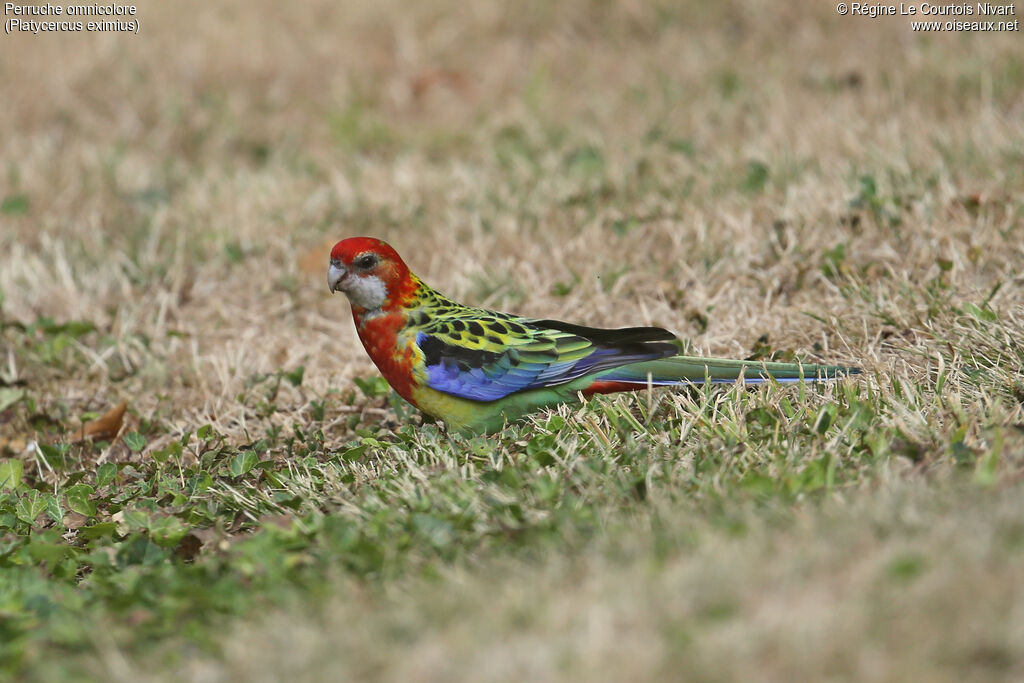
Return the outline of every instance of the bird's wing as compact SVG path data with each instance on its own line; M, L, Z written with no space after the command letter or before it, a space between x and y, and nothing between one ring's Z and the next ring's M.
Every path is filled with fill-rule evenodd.
M584 327L551 320L532 320L477 309L449 310L442 316L421 316L415 329L415 342L423 356L425 384L433 389L459 397L483 401L498 400L516 392L565 384L583 376L630 363L667 357L677 353L676 346L664 342L676 339L673 334L661 328L639 327L610 330Z

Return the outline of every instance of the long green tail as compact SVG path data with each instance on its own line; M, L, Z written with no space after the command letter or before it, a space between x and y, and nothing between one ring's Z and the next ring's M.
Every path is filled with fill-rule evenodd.
M714 383L732 383L742 375L747 383L759 383L771 379L782 382L828 380L850 375L860 374L860 368L831 365L734 360L681 355L660 359L635 363L610 369L595 376L599 380L615 382L648 383L659 386L693 383L700 384L708 380Z

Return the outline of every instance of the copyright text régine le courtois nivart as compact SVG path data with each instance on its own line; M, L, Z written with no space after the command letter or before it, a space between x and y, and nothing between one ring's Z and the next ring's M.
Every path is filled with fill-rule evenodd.
M139 33L140 23L135 5L107 4L69 4L65 5L46 3L38 5L21 5L11 2L4 2L4 28L6 33L80 32L109 31Z
M996 4L985 2L956 4L910 3L889 4L879 3L850 2L837 5L838 13L842 15L865 16L872 18L887 16L969 17L993 18L1015 16L1015 3L1005 4Z

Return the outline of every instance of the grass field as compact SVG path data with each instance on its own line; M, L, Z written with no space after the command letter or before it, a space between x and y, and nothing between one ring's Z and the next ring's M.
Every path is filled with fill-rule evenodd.
M1024 675L1024 62L1020 33L914 33L902 18L839 17L831 4L728 2L330 3L253 2L140 4L141 32L0 36L0 471L0 676L45 680L74 675L105 680L1020 680ZM722 387L598 398L477 439L450 436L392 395L357 342L345 298L326 292L327 252L335 240L361 234L388 239L427 282L464 303L600 326L660 325L677 332L698 354L856 364L864 375L825 386Z

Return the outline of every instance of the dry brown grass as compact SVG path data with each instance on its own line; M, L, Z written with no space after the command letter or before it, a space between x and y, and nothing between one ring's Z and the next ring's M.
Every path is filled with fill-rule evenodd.
M700 352L743 358L767 335L772 349L865 368L865 382L890 399L897 383L919 397L900 401L886 419L925 447L919 467L905 470L898 452L891 453L895 481L908 476L928 523L902 532L929 563L942 564L947 543L966 557L989 553L982 517L962 515L948 486L934 508L916 478L949 461L950 435L964 425L966 444L978 454L1005 439L1000 479L1015 492L1023 452L1012 425L1024 423L1021 339L1024 335L1024 67L1019 34L913 34L903 20L843 18L821 3L531 3L262 2L152 3L140 6L141 35L17 35L0 38L0 150L6 162L0 198L25 197L29 208L0 215L0 285L3 320L74 319L93 321L109 344L74 344L72 352L47 360L13 347L0 354L6 381L25 380L44 410L68 420L128 400L132 417L162 425L154 446L207 422L239 444L269 427L308 421L309 401L375 372L356 339L344 300L327 295L324 270L331 241L362 233L387 238L428 283L464 302L597 325L660 324L688 338ZM443 577L458 588L450 606L414 600L406 627L402 599L383 602L386 614L363 635L343 616L326 622L347 646L367 649L368 664L349 673L502 679L641 676L784 680L796 677L940 678L933 654L962 632L942 615L968 615L982 630L988 610L1003 609L1001 665L978 678L1021 675L1019 595L1019 557L993 563L991 588L982 567L956 557L937 583L911 596L887 590L861 606L875 569L901 552L903 540L868 539L863 554L848 549L875 520L875 472L852 497L858 515L733 543L717 536L692 557L676 556L646 584L646 563L587 558L581 582L570 561L553 556L534 579L520 567L496 601L505 615L493 627L482 604L496 587L488 577ZM750 586L734 600L739 619L678 655L652 634L689 622L705 584ZM284 385L271 415L239 399L252 375L306 365L302 387ZM464 623L450 617L397 662L393 629L428 629L432 609L473 612ZM201 669L226 678L264 671L244 630L221 667ZM282 623L313 639L310 656L329 659L310 676L328 678L332 642L293 614ZM958 588L960 577L981 599L903 613L890 605L919 604ZM254 642L296 649L297 639L258 630ZM343 596L339 610L373 622L376 613ZM880 619L893 619L885 632L906 641L907 649L873 638ZM1021 506L1005 499L987 511L1016 518ZM336 422L327 444L340 445L353 435ZM510 626L524 601L539 612ZM998 318L982 326L965 304ZM968 381L977 367L989 367L989 380ZM631 659L610 659L626 639Z

